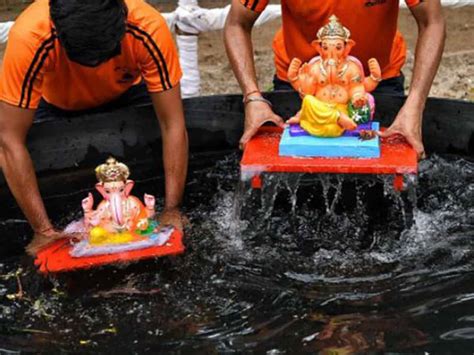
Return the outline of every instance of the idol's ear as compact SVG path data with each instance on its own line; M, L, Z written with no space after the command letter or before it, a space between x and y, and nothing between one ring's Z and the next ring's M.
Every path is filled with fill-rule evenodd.
M345 42L344 53L343 52L344 57L347 57L351 51L352 49L355 45L356 44L354 40L350 39Z
M103 199L107 200L108 198L108 194L106 192L104 187L102 183L97 183L95 186L97 191L102 195Z
M314 40L311 42L311 46L315 49L316 49L316 50L321 57L322 53L321 42L320 40Z
M132 180L127 180L125 184L125 188L124 193L127 198L130 194L132 189L133 189L134 185L134 181Z

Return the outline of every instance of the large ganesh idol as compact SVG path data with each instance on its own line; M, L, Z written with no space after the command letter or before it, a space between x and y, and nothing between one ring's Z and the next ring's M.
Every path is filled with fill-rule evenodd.
M98 166L95 171L98 182L95 187L103 199L94 210L94 199L91 193L82 201L82 207L84 212L83 227L82 231L86 233L86 238L75 245L71 250L71 255L75 257L108 254L134 250L163 245L167 242L173 231L169 228L160 229L157 222L153 218L155 214L155 196L144 194L144 204L136 197L130 194L135 182L128 179L130 174L129 168L124 164L111 157L105 163Z
M369 60L368 65L371 74L365 78L363 68L359 60L349 54L355 43L350 37L350 31L341 24L335 15L330 17L328 24L317 31L317 39L312 44L320 55L314 58L310 62L303 64L300 59L294 58L289 66L288 77L292 85L300 94L303 99L302 109L287 122L291 124L300 124L301 128L313 136L320 137L339 137L346 131L356 130L358 124L366 123L373 117L374 105L373 97L368 93L375 89L381 79L381 71L377 60L373 58Z

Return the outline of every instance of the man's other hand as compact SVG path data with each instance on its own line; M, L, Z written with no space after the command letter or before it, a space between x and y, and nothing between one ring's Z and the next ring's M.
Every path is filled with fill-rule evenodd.
M245 123L244 132L240 140L240 149L243 149L250 139L255 135L258 130L264 123L268 122L272 122L279 126L283 128L284 126L284 122L282 118L274 113L271 108L267 103L258 101L247 102L245 109Z
M391 126L386 131L378 133L380 136L387 138L396 135L400 135L404 137L410 145L414 148L417 153L418 159L425 159L426 156L422 140L422 120L421 118L423 111L422 109L412 108L404 106L400 111Z
M161 227L172 226L178 230L182 232L184 228L189 222L186 216L177 208L165 208L161 213L158 219Z
M75 233L69 234L51 228L47 230L35 233L32 240L26 247L26 251L29 255L34 256L43 249L50 244L58 240L63 239L80 239L84 236L79 233Z

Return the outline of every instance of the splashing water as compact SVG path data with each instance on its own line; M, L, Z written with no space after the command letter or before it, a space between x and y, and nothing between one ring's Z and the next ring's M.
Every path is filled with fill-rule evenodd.
M474 163L455 157L433 157L421 163L418 181L408 181L409 189L401 194L394 191L389 178L352 179L338 176L266 175L264 191L253 191L239 182L238 157L233 154L207 168L194 172L189 181L187 207L192 224L186 239L187 253L181 257L65 275L48 282L40 278L24 259L15 255L0 260L0 342L4 351L75 351L186 352L324 353L405 352L472 353L474 320ZM3 234L15 239L21 232L22 221L5 221L1 226ZM63 225L80 216L80 210L73 207L74 212L61 215ZM136 184L144 191L155 192L156 180ZM22 298L18 294L19 281L23 289Z

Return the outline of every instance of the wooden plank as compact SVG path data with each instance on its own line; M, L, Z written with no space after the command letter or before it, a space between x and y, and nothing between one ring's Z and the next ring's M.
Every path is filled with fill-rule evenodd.
M262 127L246 146L241 162L241 172L247 179L264 172L295 173L323 173L346 174L387 174L391 175L406 174L416 174L418 165L416 153L411 146L401 139L390 140L382 138L381 145L381 158L328 158L314 157L310 158L279 156L279 145L282 129L277 127Z

